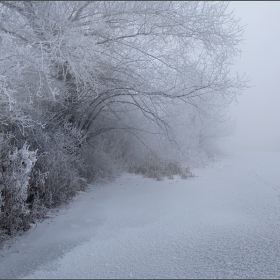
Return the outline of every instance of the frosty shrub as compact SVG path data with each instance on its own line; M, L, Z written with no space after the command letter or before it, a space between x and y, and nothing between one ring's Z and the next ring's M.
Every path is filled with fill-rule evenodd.
M140 174L141 174L146 177L150 178L154 178L159 181L166 177L172 180L174 175L179 175L182 179L186 179L190 177L194 177L194 174L190 172L190 171L189 167L183 167L181 163L163 160L158 159L160 158L149 156L145 162L138 166L132 167L129 171L133 173Z
M32 204L37 200L48 208L59 205L64 202L67 202L69 198L75 195L77 191L81 189L80 182L79 184L77 171L71 164L64 160L65 156L62 151L55 151L42 155L39 159L32 175L32 180L30 186L30 194L29 192L28 202ZM32 206L34 209L35 205Z
M8 235L12 235L19 230L27 230L29 227L29 223L30 211L26 202L28 194L28 190L30 175L31 172L37 159L36 155L36 151L30 151L28 146L25 144L20 150L16 147L7 151L1 151L2 171L3 180L2 178L1 203L1 218L0 222L1 228L5 230Z
M85 189L86 179L80 178L79 169L83 169L83 161L79 155L76 142L79 137L68 127L59 128L59 125L54 124L50 124L45 130L37 135L37 142L32 144L35 146L41 147L41 151L38 155L37 160L32 173L29 188L28 202L31 208L39 214L40 210L36 208L42 206L48 208L54 207L66 202L75 195L77 191Z

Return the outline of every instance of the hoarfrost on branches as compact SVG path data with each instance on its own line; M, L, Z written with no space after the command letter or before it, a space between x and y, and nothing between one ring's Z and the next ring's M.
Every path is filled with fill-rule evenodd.
M185 174L180 165L184 163L189 167L205 163L217 154L216 141L225 135L228 127L224 111L246 85L246 80L230 72L235 57L240 53L239 45L242 40L242 28L229 10L227 2L171 1L27 1L0 1L0 132L7 153L2 149L1 159L4 163L8 154L14 164L9 167L14 173L1 172L6 179L13 174L18 178L13 183L17 189L21 183L22 203L27 205L32 217L40 216L39 205L44 209L65 202L87 183L100 177L113 176L124 170L145 173L158 178L167 173L166 168L170 167L175 172ZM2 204L4 211L9 197L2 192ZM20 166L19 159L25 161L26 167ZM11 232L6 226L6 231Z

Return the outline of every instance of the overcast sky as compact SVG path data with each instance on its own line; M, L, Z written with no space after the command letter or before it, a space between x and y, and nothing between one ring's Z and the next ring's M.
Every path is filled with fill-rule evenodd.
M239 96L237 105L232 105L230 111L231 116L236 120L236 126L235 135L232 142L236 148L246 149L250 148L255 149L275 149L280 150L280 2L276 1L264 1L260 2L256 1L239 1L230 3L229 10L234 10L235 17L240 19L241 25L247 25L244 30L244 34L245 44L241 46L242 50L241 58L235 67L241 75L244 71L250 79L251 88L245 90L241 96Z

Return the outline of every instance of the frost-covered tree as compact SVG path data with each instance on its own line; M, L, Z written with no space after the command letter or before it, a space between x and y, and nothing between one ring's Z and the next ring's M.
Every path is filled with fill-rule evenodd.
M245 86L245 80L230 72L234 59L240 53L239 45L242 39L242 28L227 7L228 2L171 1L0 1L0 133L5 138L8 134L13 140L9 142L11 150L22 149L26 142L31 152L37 150L37 159L31 171L27 202L31 205L37 200L43 201L47 208L68 198L78 188L75 179L81 176L92 179L102 175L107 176L113 172L113 165L134 171L145 169L147 162L164 165L163 169L178 161L195 161L199 155L210 153L212 142L220 135L224 109L232 102Z
M97 128L97 119L107 117L127 110L127 106L137 110L158 125L166 128L168 124L164 117L165 111L174 98L200 108L200 103L211 103L210 108L231 102L243 84L238 78L229 75L230 67L239 50L237 47L241 39L242 30L231 13L226 11L227 3L221 2L166 2L101 1L75 2L16 2L2 1L2 23L0 27L3 33L12 36L15 44L20 45L22 54L33 66L35 80L32 84L33 94L47 96L67 107L60 112L65 120L65 115L82 130L96 134L108 129L102 126Z

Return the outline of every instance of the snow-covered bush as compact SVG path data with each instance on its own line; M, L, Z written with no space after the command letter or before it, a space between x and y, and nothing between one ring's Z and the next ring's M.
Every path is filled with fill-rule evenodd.
M36 140L32 142L33 146L40 147L40 153L38 153L37 160L32 173L29 189L29 195L28 200L32 208L36 209L35 205L33 205L36 201L40 201L40 204L47 208L53 207L66 202L78 191L85 188L85 180L80 176L79 171L84 168L84 161L79 154L78 144L82 143L82 139L75 129L72 129L70 125L66 125L62 127L55 123L50 123L42 130L37 129Z
M2 176L3 176L2 183L1 198L2 202L1 209L1 228L5 230L7 234L11 235L20 230L27 230L29 227L29 223L30 211L27 202L30 174L37 160L36 151L30 151L28 146L25 143L22 148L12 147L7 151L4 151L2 146L1 154Z
M146 162L141 165L131 168L130 172L136 173L137 174L141 174L145 177L152 178L154 178L159 181L166 177L172 180L174 175L179 175L182 179L186 179L194 176L194 174L190 172L190 171L189 167L183 167L181 163L177 162L163 161L157 158L152 157L148 157L150 158L146 160Z

